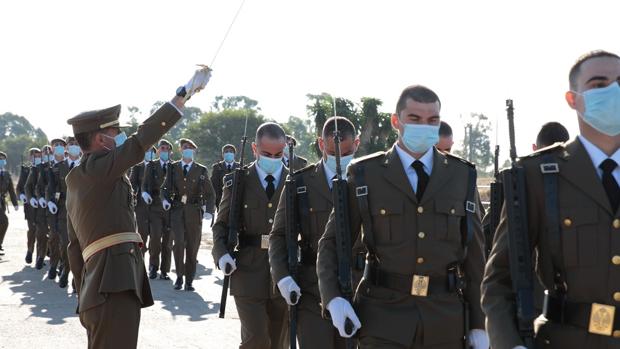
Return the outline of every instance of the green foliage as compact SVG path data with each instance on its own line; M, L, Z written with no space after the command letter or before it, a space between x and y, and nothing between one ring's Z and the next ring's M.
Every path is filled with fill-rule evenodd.
M162 137L174 144L181 138L183 138L184 131L188 128L190 124L197 122L203 113L201 109L196 107L186 107L183 111L183 117ZM166 102L161 101L157 101L151 106L150 114L152 114Z
M491 124L488 119L484 114L475 113L471 113L470 118L465 125L465 136L462 145L462 150L455 151L455 154L464 158L477 165L479 173L490 174L494 169L490 168L493 163L493 155L491 151L490 140L489 136L491 129Z
M319 158L314 150L316 145L315 144L317 139L314 133L314 126L312 120L308 118L304 120L294 116L290 116L287 122L281 125L287 134L293 135L297 141L297 145L295 149L296 154L307 159L309 163L315 163Z
M262 109L258 105L258 101L245 96L229 96L231 97L216 96L214 101L212 104L212 111L218 112L227 109L243 109L259 111Z
M9 113L5 113L0 116L0 135L3 135L0 139L0 150L6 152L8 157L7 162L7 167L8 171L17 174L23 157L24 162L28 162L28 157L27 150L32 147L41 147L49 142L46 135L40 128L36 128L24 117Z

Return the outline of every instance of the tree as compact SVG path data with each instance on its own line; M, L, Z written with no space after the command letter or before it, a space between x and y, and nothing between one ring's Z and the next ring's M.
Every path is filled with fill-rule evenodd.
M183 132L188 128L190 124L197 122L203 113L201 109L196 107L185 107L183 111L183 117L162 137L173 143L177 143L179 139L183 137ZM153 105L150 112L152 114L166 102L160 101L156 101Z
M245 96L232 96L226 97L220 96L216 96L212 105L212 111L220 111L224 109L243 109L254 110L258 112L262 110L258 105L258 101Z
M302 119L294 116L290 116L287 122L282 125L286 133L293 135L297 141L297 145L295 151L297 155L307 158L310 164L318 161L317 155L314 151L316 140L313 123L311 119Z
M462 145L462 150L455 151L456 154L466 159L475 164L480 172L487 174L489 173L489 168L493 162L493 155L491 151L490 140L489 136L491 128L491 125L488 119L484 114L478 113L470 113L470 119L466 122L465 129L465 136Z
M41 147L49 142L47 136L40 128L35 128L25 117L9 113L3 113L0 117L0 149L6 153L8 157L7 164L8 171L17 174L20 166L22 157L27 161L27 150L32 147Z

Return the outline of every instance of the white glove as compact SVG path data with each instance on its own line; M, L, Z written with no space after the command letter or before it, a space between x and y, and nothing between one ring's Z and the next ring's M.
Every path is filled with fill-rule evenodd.
M297 304L301 296L301 292L300 288L291 276L287 276L278 281L277 285L282 296L285 300L288 305L292 306ZM292 292L296 293L296 297L295 302L292 302L291 297Z
M38 208L38 202L34 197L30 199L30 205L34 208Z
M474 349L489 349L489 339L487 334L485 330L479 329L472 329L469 333L468 338L468 342L470 347Z
M360 327L361 329L361 323L351 305L348 301L341 297L335 297L328 303L327 308L330 313L333 325L333 326L337 328L341 337L346 338L351 338ZM345 331L345 322L347 318L351 320L353 324L353 329L352 333L348 334Z
M194 75L184 87L186 92L185 100L189 99L193 95L203 89L207 84L211 76L211 69L203 65L202 68L195 71Z
M165 198L162 202L163 209L166 211L168 211L171 207L171 205Z
M203 219L208 220L212 220L213 216L211 213L207 212L206 211L203 215Z
M42 208L46 208L47 207L47 203L45 199L46 198L40 197L42 198L39 198L38 202L40 207Z
M149 193L143 191L141 195L143 200L147 205L150 205L152 202L152 198Z
M25 204L27 202L27 198L25 194L21 193L23 194L20 194L19 198L21 202Z
M230 255L231 254L226 254L220 258L218 262L218 267L219 265L220 270L222 270L226 276L228 276L232 274L236 269L236 264L234 260ZM227 264L231 266L231 269L229 273L226 273L226 266Z
M47 203L48 209L50 213L54 215L57 214L58 210L58 209L55 203L51 201Z

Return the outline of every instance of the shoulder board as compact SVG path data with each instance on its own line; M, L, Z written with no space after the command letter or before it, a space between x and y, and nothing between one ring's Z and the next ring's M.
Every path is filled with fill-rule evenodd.
M363 156L362 157L353 159L351 163L352 165L355 164L363 162L368 160L375 159L382 157L383 157L387 154L386 153L385 151L380 151L374 153Z
M564 150L564 143L560 142L557 142L552 145L539 149L530 154L523 156L519 157L523 159L528 158L533 158L546 154L552 153L557 151Z
M300 169L295 171L294 173L295 177L296 175L304 173L314 169L317 165L315 162L314 164L310 164Z
M475 169L475 164L472 163L467 160L460 157L451 153L441 153L444 155L449 158L457 160L471 167L474 167Z

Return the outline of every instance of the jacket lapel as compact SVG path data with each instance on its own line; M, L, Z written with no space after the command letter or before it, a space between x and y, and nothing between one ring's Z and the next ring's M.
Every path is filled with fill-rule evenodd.
M249 187L253 189L255 193L255 197L263 202L267 202L268 201L265 189L263 188L261 180L256 169L256 162L253 162L249 167L247 171L248 181Z
M318 188L318 193L331 203L332 201L332 195L328 185L327 180L325 173L323 161L320 161L318 165L314 169L310 176L310 177L313 182L313 188Z
M446 155L440 152L434 147L432 148L433 154L433 168L429 180L428 186L424 192L421 203L425 203L426 202L435 195L438 191L442 189L446 183L450 180L452 176L450 172L450 165Z
M384 173L384 177L388 180L386 181L391 184L408 196L408 197L412 202L417 203L416 195L409 181L403 168L401 160L394 146L388 151L386 158L383 165L387 168Z

